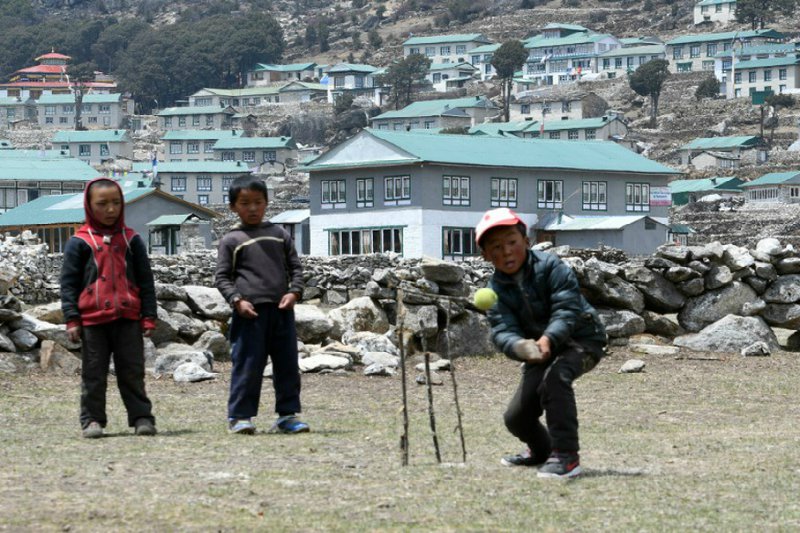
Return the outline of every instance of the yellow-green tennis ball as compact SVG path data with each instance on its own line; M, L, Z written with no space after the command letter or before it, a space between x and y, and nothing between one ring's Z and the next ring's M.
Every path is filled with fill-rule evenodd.
M475 307L481 310L487 310L494 306L498 300L498 297L495 291L490 288L482 288L477 290L474 296L474 302Z

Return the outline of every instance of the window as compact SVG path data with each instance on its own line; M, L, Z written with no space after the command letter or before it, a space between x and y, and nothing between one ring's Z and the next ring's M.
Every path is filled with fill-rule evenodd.
M442 232L442 249L443 259L452 259L467 256L478 256L480 252L475 242L475 229L467 227L462 228L456 227L443 227Z
M683 51L682 47L674 47L673 50L673 59L682 59L683 57Z
M176 192L186 192L186 177L171 177L171 191Z
M470 205L470 178L463 176L443 176L443 190L442 197L444 205Z
M472 55L471 59L471 63L472 65L476 65L481 62L480 61L481 56L479 55Z
M91 124L97 124L98 122L98 117L94 116L90 116L89 118L88 116L88 123Z
M108 116L104 117L103 118L103 125L108 126L110 125L110 117L106 117Z
M700 45L694 45L690 46L690 58L696 58L700 56Z
M772 70L770 69L765 69L763 73L763 80L764 82L768 82L772 81Z
M435 121L424 121L424 129L431 129L434 127Z
M375 227L377 228L331 230L329 234L329 255L342 255L393 252L403 254L403 227Z
M323 209L338 208L346 207L345 180L321 180L321 206Z
M198 97L196 98L195 99L195 106L209 106L213 105L212 98L210 97ZM260 75L257 79L261 79Z
M364 86L364 76L358 75L359 76L355 76L354 81L355 79L355 88L363 88Z
M549 138L552 139L560 139L561 137L561 132L559 131L551 131L549 134Z
M722 4L716 4L715 7L715 12L717 13L721 13L722 11Z
M735 72L734 77L734 84L741 84L742 80L742 73L740 72Z
M93 105L91 104L82 104L81 107L82 113L87 114L89 114L93 112Z
M595 140L596 138L596 129L586 129L585 132L585 139L588 140Z
M785 84L781 84L780 86L779 84L779 93L781 94L786 92L787 87Z
M706 53L707 57L712 57L716 55L717 51L717 44L715 43L710 43L712 44L707 44L707 46Z
M364 178L362 179L357 179L356 184L356 206L360 208L373 207L374 203L374 182L373 178Z
M277 159L276 155L276 151L273 150L263 151L263 161L266 162L276 161Z
M739 98L742 96L741 93L741 89L738 88L734 90L734 96L735 98Z
M418 54L420 53L420 49L416 47L411 47L409 50L409 55L414 54Z
M87 144L80 144L79 147L79 157L89 157L91 154L91 145Z
M627 70L632 71L634 70L635 64L635 58L633 57L627 57L626 60L626 64Z
M56 115L56 106L52 105L46 105L45 108L44 114L47 115Z
M765 201L776 200L779 196L779 191L777 187L772 187L766 188L755 189L748 191L748 199L758 201L758 200Z
M530 114L530 104L521 104L520 109L520 113L523 114L527 115Z
M227 192L235 178L233 177L223 177L222 180L222 191Z
M195 126L200 126L200 116L198 115L193 115L192 118L192 125Z
M650 185L646 183L626 183L626 211L649 212L650 208Z
M97 111L101 114L110 114L111 112L111 106L108 104L99 104L99 111Z
M449 56L451 52L450 51L450 46L441 46L440 49L440 55L443 56Z
M209 203L209 195L198 195L198 204L201 205L208 205Z
M789 188L789 194L790 198L800 198L800 187L794 186L793 186Z
M434 73L432 77L432 82L435 83L439 83L441 80L441 74L439 73Z
M456 45L455 50L457 55L461 55L466 54L466 45Z
M405 128L403 128L403 123L399 122L395 122L393 125L393 130L396 131L401 131Z
M101 143L99 147L100 156L109 156L110 154L108 144L104 143Z
M172 125L172 118L170 117L164 117L164 124L165 128L170 128Z
M206 126L209 127L214 125L214 119L213 115L206 115Z
M517 195L518 181L514 178L491 178L490 203L492 207L508 207L517 208Z
M605 70L609 70L610 68L610 60L609 58L606 58L602 59L602 69Z
M787 79L787 70L786 68L783 68L779 69L779 80L781 80L782 81Z
M677 66L677 72L691 72L692 70L692 63L690 62L687 62L683 63L678 63Z
M65 114L74 114L75 110L75 106L70 104L71 105L62 105L62 113Z
M334 79L334 87L337 88L343 88L345 85L345 77L343 76L335 76Z
M568 101L562 101L561 104L561 109L562 113L567 113L571 111L571 103Z
M384 178L384 205L410 205L410 176L407 175L403 176L390 176Z
M208 192L212 191L212 177L197 177L196 181L196 185L197 191Z
M64 116L60 117L59 118L59 124L68 124L69 122L67 117L62 117Z
M45 123L48 124L53 124L54 122L54 118L52 117L46 117L45 119Z
M579 138L579 134L578 130L569 130L568 133L568 140L578 140Z
M614 63L615 70L616 69L621 69L623 66L623 58L619 57L614 58L615 65Z
M557 180L538 180L537 187L537 204L538 208L549 209L559 209L563 207L563 181Z
M204 144L204 153L213 153L213 147L215 143L215 141L205 141Z
M181 127L185 127L186 125L186 118L185 116L181 116L178 120L178 126Z
M182 148L183 148L182 142L178 141L172 141L170 144L170 154L182 154L183 152Z
M748 71L748 79L749 83L755 83L757 80L757 72L755 71Z
M255 162L256 158L255 153L255 151L249 150L247 151L243 151L242 154L242 161L250 163Z
M224 161L234 161L235 159L235 152L231 151L223 151L221 156L221 160Z
M606 194L607 188L607 182L601 181L585 181L582 185L582 210L596 210L603 211L607 210L607 198Z
M702 70L705 71L713 71L714 69L714 61L712 60L704 60L702 63Z
M425 55L429 57L431 57L435 55L436 54L436 50L435 47L426 47L425 50Z
M388 130L388 123L382 123L378 124L378 129L381 130Z
M199 152L199 141L193 140L189 140L191 141L187 141L187 153L190 154L198 154Z

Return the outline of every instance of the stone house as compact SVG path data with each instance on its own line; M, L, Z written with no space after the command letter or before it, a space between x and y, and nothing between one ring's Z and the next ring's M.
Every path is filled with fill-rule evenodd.
M233 118L238 112L231 106L198 106L172 107L161 110L158 114L160 127L164 130L209 129L229 129L233 124Z
M147 241L150 254L178 253L182 250L180 226L177 230L168 226L159 225L158 221L166 216L193 217L197 222L193 232L202 239L207 249L211 247L213 237L210 220L218 216L214 211L179 199L162 191L152 188L135 187L123 189L125 204L125 222ZM0 231L16 233L26 230L36 233L49 248L50 253L62 253L67 241L84 222L83 192L67 194L57 194L44 196L9 211L0 216Z
M622 250L630 255L645 255L653 253L658 246L673 241L670 226L666 217L658 217L643 215L574 217L564 216L546 217L540 225L542 235L552 235L559 245L567 245L574 248L596 248L600 246L608 246Z
M747 202L795 203L800 203L800 171L789 171L785 172L768 173L752 181L740 184L744 191Z
M666 42L666 57L670 61L669 68L671 72L685 72L706 71L713 72L715 67L715 58L718 52L731 50L735 44L742 46L760 45L780 42L786 37L777 31L769 29L687 35L681 36Z
M601 77L610 79L627 75L633 72L640 66L650 61L657 59L665 59L665 44L651 44L631 47L622 47L607 51L598 56L598 60L599 64L598 71Z
M489 118L497 116L501 111L492 101L483 96L452 99L430 100L414 102L400 110L388 111L370 119L373 128L380 130L392 130L397 131L422 128L427 129L463 127L467 128L484 122Z
M164 160L168 162L199 161L213 161L217 159L213 149L216 142L223 138L235 137L243 135L243 130L231 129L227 130L170 130L162 137Z
M510 104L510 121L531 119L549 121L568 120L578 120L603 116L609 108L608 103L594 92L587 92L579 90L563 90L545 91L527 91L519 92Z
M287 165L295 165L297 161L297 146L292 137L253 137L229 136L218 140L213 148L216 159L222 161L240 161L244 163L251 169L259 173L272 171L285 172Z
M317 63L301 63L280 65L272 64L264 64L258 63L252 70L247 72L247 86L252 87L267 86L277 84L284 82L310 80L315 79Z
M81 124L88 129L121 129L127 127L128 119L132 115L134 102L118 93L108 94L85 94L82 99ZM36 101L36 105L39 125L43 128L56 128L63 129L75 127L76 113L76 107L75 96L71 94L44 94Z
M741 161L741 156L727 151L720 151L706 150L698 153L692 157L691 164L697 169L703 169L716 168L726 170L730 170L739 168Z
M0 97L0 129L13 129L15 124L25 121L32 122L36 120L36 102L30 97L24 99L20 97Z
M406 57L412 54L424 55L430 59L432 63L457 63L469 61L472 50L482 46L492 44L490 40L483 35L478 33L471 34L458 34L421 37L411 37L403 42L403 56Z
M80 131L70 130L57 131L52 140L52 145L74 157L79 159L93 166L97 166L106 161L122 158L130 160L133 158L133 142L127 130L84 130Z
M726 25L736 21L736 0L701 0L695 4L693 14L695 26L706 23L718 23L722 25Z
M738 161L744 153L754 151L764 143L759 136L729 136L723 137L697 138L679 148L680 165L704 165L700 168L711 166L718 166L722 168L735 168L739 163L718 163L722 161ZM695 158L706 151L707 155L695 163Z
M613 143L549 141L464 135L428 135L411 132L365 130L308 163L311 218L311 254L324 256L392 251L408 257L428 256L456 260L479 254L474 243L474 227L483 212L491 207L512 207L531 225L531 237L558 242L555 234L535 224L548 213L562 213L572 216L631 216L667 217L670 204L667 182L677 171L633 153ZM655 231L637 242L648 242L654 248L665 241L666 233Z
M326 100L328 92L328 85L317 83L299 81L295 81L282 86L279 89L279 103L288 103L307 102L315 100Z
M231 106L237 108L258 107L266 104L279 102L279 86L261 86L252 88L234 89L203 88L189 96L189 107L208 107L212 106L223 107Z
M740 185L745 182L734 176L726 177L715 177L700 179L674 180L669 185L673 206L680 206L695 202L704 196L712 194L720 195L723 198L741 197L743 193Z
M435 91L440 92L446 92L463 86L469 81L473 80L478 71L474 66L466 62L459 63L441 63L431 64L426 78L432 85Z
M3 213L42 196L82 191L87 182L97 177L97 171L83 161L58 151L12 150L0 150L0 213Z
M228 196L227 191L234 178L249 172L247 165L240 161L208 161L190 162L173 162L157 163L157 173L152 179L154 186L176 197L201 206L212 205L228 204ZM153 173L152 163L139 163L134 165L134 171Z

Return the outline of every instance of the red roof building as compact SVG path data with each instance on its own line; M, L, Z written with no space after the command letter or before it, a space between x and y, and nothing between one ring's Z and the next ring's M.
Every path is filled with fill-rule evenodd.
M72 57L54 51L38 56L35 60L38 64L17 70L10 77L8 83L0 84L0 97L4 91L7 97L29 96L37 100L43 93L62 94L71 92L71 85L68 80L67 72L68 64ZM104 81L102 82L90 82L85 85L98 93L110 93L118 86L112 81Z

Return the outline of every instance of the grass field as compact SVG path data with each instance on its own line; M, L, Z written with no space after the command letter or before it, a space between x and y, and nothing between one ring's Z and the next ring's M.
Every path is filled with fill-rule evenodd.
M0 376L0 530L5 531L297 531L432 530L443 531L739 531L800 529L800 396L800 356L781 352L765 358L744 358L733 355L711 360L694 358L699 354L663 357L644 356L648 367L640 374L617 374L617 370L630 354L617 350L576 384L581 426L583 477L573 481L537 480L534 470L502 467L498 458L521 447L502 425L502 412L518 381L518 365L501 357L458 359L457 372L469 458L462 465L449 378L433 391L444 465L436 464L428 425L425 388L411 383L410 467L400 465L399 440L401 429L400 378L368 378L359 374L303 376L304 418L312 425L312 433L292 437L264 433L271 420L272 384L266 383L259 434L251 437L227 435L224 421L228 366L216 381L194 384L147 379L160 433L154 438L135 437L129 432L115 385L109 391L109 437L94 442L80 439L77 421L78 379L52 376Z

